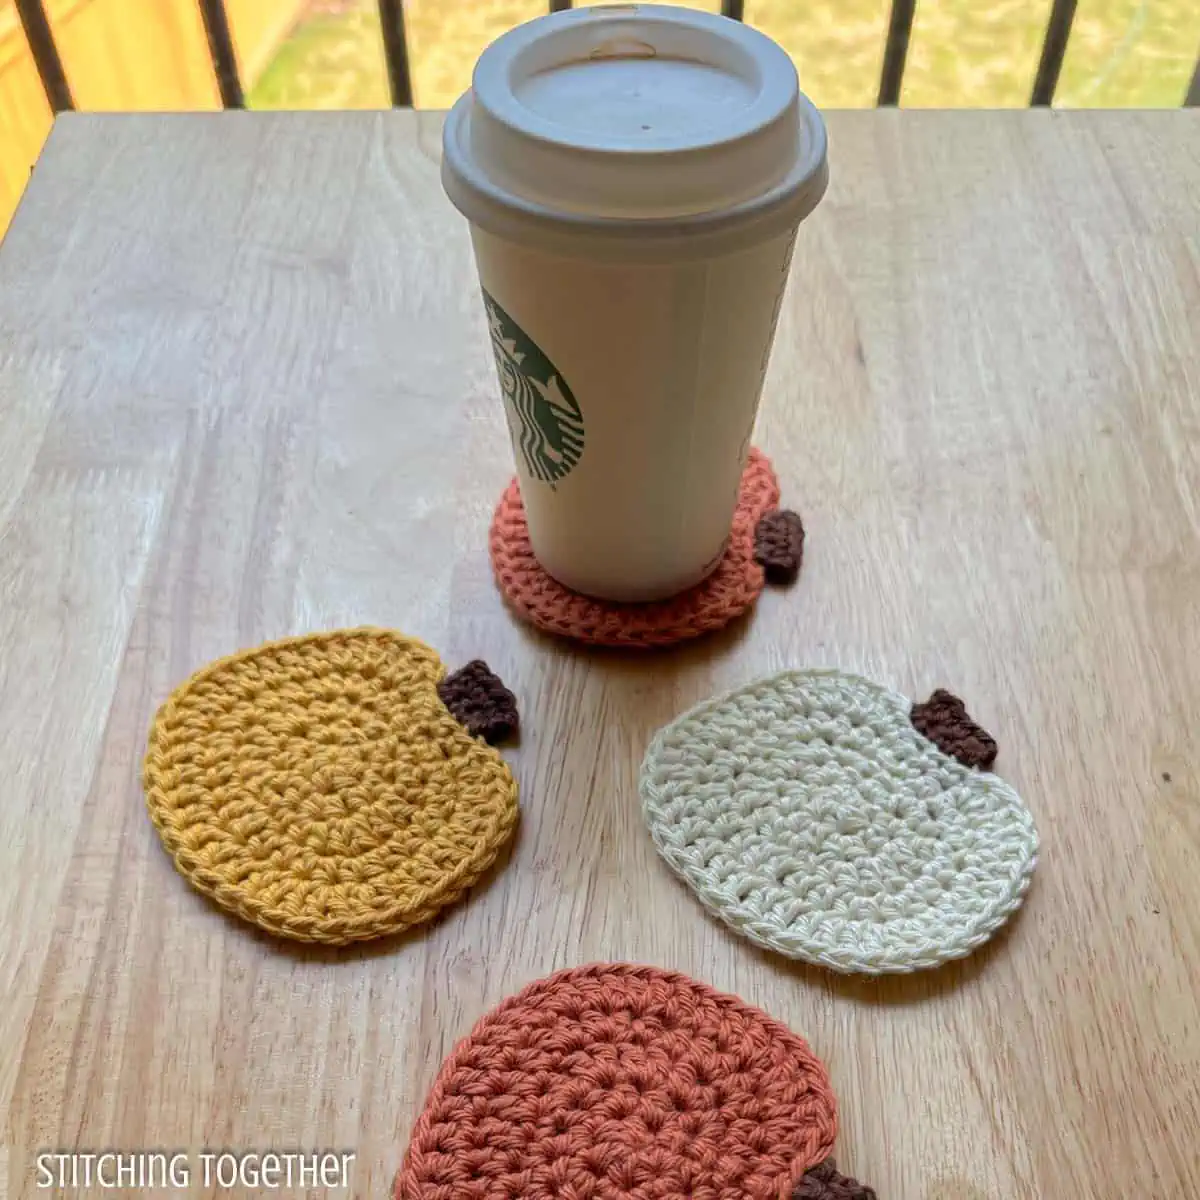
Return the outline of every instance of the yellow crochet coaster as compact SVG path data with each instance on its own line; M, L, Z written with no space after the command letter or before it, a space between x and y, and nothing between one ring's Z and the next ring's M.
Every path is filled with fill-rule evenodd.
M339 945L391 934L428 920L475 884L512 836L517 820L517 782L499 753L473 733L491 737L516 726L513 696L478 662L448 677L436 652L417 640L386 630L360 629L282 640L210 664L174 692L155 716L143 769L149 814L182 876L224 908L280 937Z

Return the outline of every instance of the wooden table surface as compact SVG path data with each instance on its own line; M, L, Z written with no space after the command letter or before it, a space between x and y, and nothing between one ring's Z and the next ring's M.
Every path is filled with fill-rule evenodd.
M761 1006L807 1037L830 1066L842 1108L839 1160L890 1200L1008 1200L1015 1197L1196 1200L1200 1186L1200 122L1197 114L832 114L832 189L799 241L757 434L809 528L808 560L796 591L766 596L744 630L653 659L571 651L515 625L492 588L484 542L491 506L512 469L465 229L439 189L439 117L400 113L60 118L0 254L0 1073L8 1196L34 1196L36 1151L329 1148L357 1154L351 1196L383 1197L438 1063L483 1012L537 976L595 959L633 959L682 970ZM277 636L365 623L393 626L429 641L452 666L482 654L519 695L527 733L511 756L522 788L523 822L511 861L432 928L382 946L325 952L282 945L219 913L177 877L144 812L138 773L155 706L205 661ZM1002 744L998 767L1035 812L1045 847L1029 901L1009 930L967 962L911 978L843 979L759 952L710 919L659 861L640 823L635 770L653 730L702 697L787 665L857 669L912 696L950 685Z

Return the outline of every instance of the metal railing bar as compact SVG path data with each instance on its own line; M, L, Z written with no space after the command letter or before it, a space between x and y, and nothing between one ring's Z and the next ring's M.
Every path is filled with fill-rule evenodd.
M1052 104L1066 52L1078 0L1054 0L1046 31L1040 60L1030 100L1031 106L1047 106Z
M744 21L744 0L722 0L721 9L722 15L728 18L740 21Z
M244 109L244 98L227 14L223 0L198 0L209 49L210 56L223 107L227 109Z
M1198 57L1196 67L1189 87L1184 100L1184 107L1200 107L1200 57Z
M915 10L916 0L893 0L891 10L877 102L879 106L896 106L899 101Z
M407 108L413 106L413 95L406 33L403 11L403 0L379 0L379 13L392 103L394 107Z
M54 113L73 110L74 104L69 86L42 0L16 0L16 9L49 105Z

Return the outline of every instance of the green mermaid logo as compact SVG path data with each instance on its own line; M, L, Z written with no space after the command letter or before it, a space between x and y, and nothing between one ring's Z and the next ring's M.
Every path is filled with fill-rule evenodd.
M581 410L570 389L551 361L494 299L484 290L483 294L492 344L514 450L519 452L530 476L552 486L571 472L580 460L584 447L584 426Z

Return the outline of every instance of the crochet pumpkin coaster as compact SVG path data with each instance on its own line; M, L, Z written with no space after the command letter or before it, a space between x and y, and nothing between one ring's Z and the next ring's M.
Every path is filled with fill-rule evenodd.
M799 515L778 510L779 486L767 456L752 447L743 476L729 543L717 569L698 585L668 600L631 604L608 602L573 592L547 574L534 555L517 480L512 480L495 511L488 541L496 581L507 602L520 617L545 632L590 644L618 647L651 648L667 646L720 629L748 610L761 594L766 577L775 583L791 583L799 572L805 535Z
M514 697L478 661L447 677L435 651L418 641L386 630L362 629L281 640L210 664L177 689L160 709L151 728L143 775L149 814L182 876L224 908L278 936L337 945L394 933L428 920L475 884L513 834L517 818L517 786L501 755L473 734L500 736L516 728Z
M938 692L929 705L911 706L908 700L860 677L830 669L781 673L700 705L658 732L644 757L640 784L644 813L660 854L715 915L762 947L842 972L906 972L966 956L991 936L1021 904L1036 864L1038 839L1032 817L1011 786L966 764L995 758L995 744L950 693ZM942 749L914 727L914 722L940 738Z
M775 1200L792 1195L815 1200L835 1138L837 1110L826 1070L803 1040L761 1012L679 974L627 964L599 964L563 971L533 984L483 1018L443 1065L417 1124L395 1184L395 1200L611 1200L682 1200L693 1197Z

